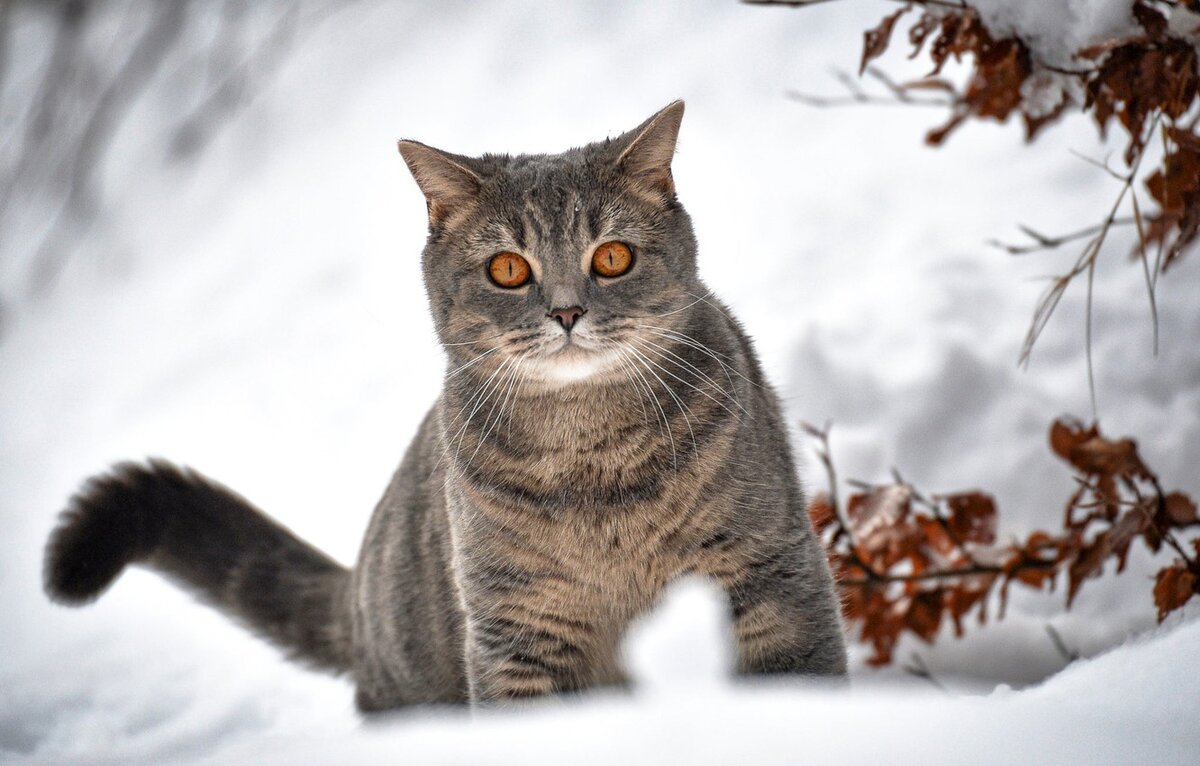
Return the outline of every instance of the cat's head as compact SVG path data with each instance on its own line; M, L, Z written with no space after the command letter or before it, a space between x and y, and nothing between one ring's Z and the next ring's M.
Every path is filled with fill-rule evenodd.
M413 141L401 141L398 148L427 200L430 229L423 259L424 278L439 338L455 360L480 358L483 369L504 361L521 368L523 375L554 385L605 378L627 363L647 341L662 342L661 332L678 326L688 305L700 295L692 222L676 198L670 165L685 104L677 100L627 134L553 155L486 155L478 159L450 154Z

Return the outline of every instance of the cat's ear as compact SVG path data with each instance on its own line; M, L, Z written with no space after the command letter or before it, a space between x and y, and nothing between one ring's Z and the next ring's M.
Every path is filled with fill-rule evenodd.
M466 158L449 154L412 140L399 140L398 145L399 151L426 199L431 224L440 224L472 202L479 191L481 180L479 175L466 166Z
M684 111L684 101L678 100L665 107L633 130L621 137L620 142L624 147L617 161L618 168L634 182L654 193L669 197L675 193L671 169L671 164Z

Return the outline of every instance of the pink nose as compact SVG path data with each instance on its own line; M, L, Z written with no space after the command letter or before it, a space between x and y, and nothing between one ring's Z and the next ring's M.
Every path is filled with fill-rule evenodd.
M572 306L572 307L552 309L546 316L557 319L564 329L569 332L575 323L586 311L580 306Z

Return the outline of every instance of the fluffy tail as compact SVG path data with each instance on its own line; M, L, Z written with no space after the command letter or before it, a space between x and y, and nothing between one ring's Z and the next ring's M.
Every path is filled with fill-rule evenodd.
M153 459L146 464L122 463L107 473L90 479L72 500L47 545L44 576L47 594L58 603L77 605L95 600L117 577L127 564L136 563L162 573L297 658L323 669L340 672L350 669L349 570L305 543L234 492L193 471Z

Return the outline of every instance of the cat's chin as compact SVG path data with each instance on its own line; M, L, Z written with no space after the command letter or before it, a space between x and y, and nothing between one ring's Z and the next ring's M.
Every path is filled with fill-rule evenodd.
M615 353L589 350L573 345L567 345L552 353L527 358L524 364L526 374L553 389L586 382L599 382L607 378L619 362L619 358Z

